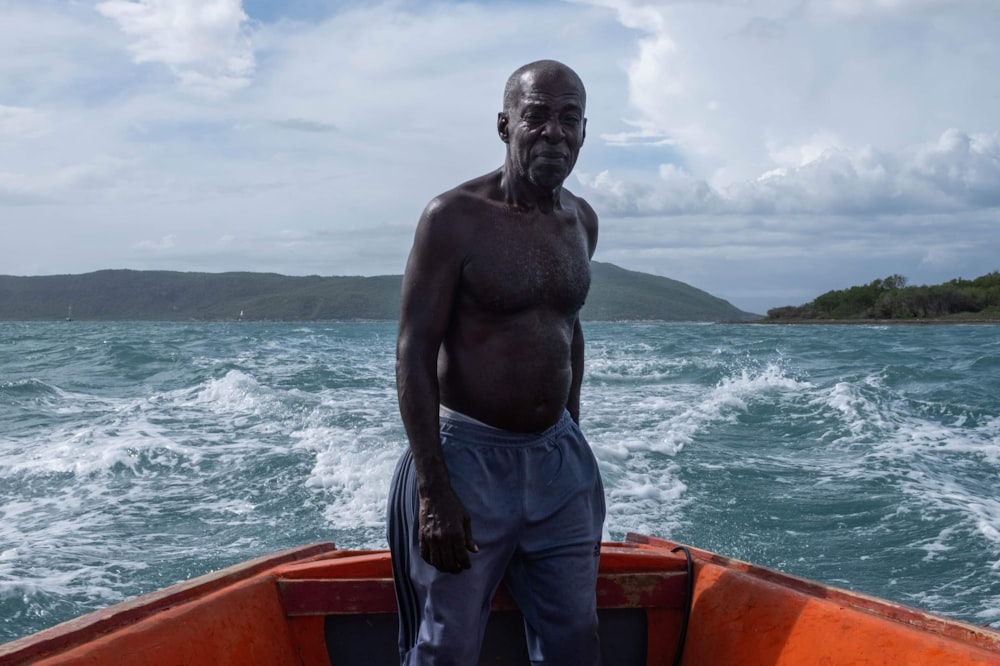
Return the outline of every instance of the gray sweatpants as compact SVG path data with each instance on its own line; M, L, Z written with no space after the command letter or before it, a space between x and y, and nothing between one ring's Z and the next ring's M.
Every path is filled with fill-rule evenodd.
M542 433L513 433L457 419L441 418L442 445L452 485L471 516L473 536L480 552L470 553L472 568L458 574L442 573L421 559L418 541L418 500L412 457L409 448L401 457L391 484L388 507L388 539L391 548L400 622L399 647L403 666L472 666L477 662L493 594L503 579L523 614L531 664L554 666L597 666L600 662L595 593L605 503L599 469L589 445L567 412L558 423Z

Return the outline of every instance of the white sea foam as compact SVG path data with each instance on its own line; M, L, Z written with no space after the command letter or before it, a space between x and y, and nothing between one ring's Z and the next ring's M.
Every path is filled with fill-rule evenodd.
M771 403L794 398L812 387L809 383L790 378L780 365L769 364L757 370L742 367L710 387L687 384L665 383L634 387L629 401L630 392L596 388L597 398L584 404L584 428L600 460L608 488L608 523L612 534L620 535L626 531L642 531L668 534L682 526L684 509L690 499L686 494L687 486L679 477L680 469L674 459L703 433L723 423L732 424L753 405L760 402Z
M850 581L852 587L984 622L1000 622L1000 502L993 487L1000 472L1000 412L995 364L980 360L995 340L978 330L888 329L647 325L588 325L587 372L583 389L582 426L599 460L607 495L609 539L633 530L672 537L771 566L787 563L803 576ZM0 612L29 618L14 628L41 629L41 612L59 605L77 612L271 550L329 538L346 547L384 547L384 509L389 479L405 442L393 390L393 325L238 326L122 324L75 328L70 345L92 346L87 336L98 336L97 351L72 371L35 364L18 376L16 356L5 356L0 438ZM52 345L62 345L66 327L51 327ZM122 343L110 355L99 339Z
M121 592L115 590L115 583L108 575L109 568L138 570L146 567L145 563L123 560L116 554L109 553L108 545L95 542L94 537L111 524L112 517L89 505L84 496L62 496L29 501L11 501L0 506L0 542L25 544L5 550L0 560L0 596L22 596L29 598L39 595L78 596L105 602L121 599Z
M297 448L310 451L315 460L304 484L316 494L326 520L332 529L347 530L363 528L378 542L369 541L364 545L383 547L384 543L383 530L388 485L398 458L406 444L401 424L395 414L395 395L386 389L355 392L348 396L336 391L323 396L321 404L290 434Z
M257 414L266 408L267 398L266 392L256 380L242 371L236 370L230 370L222 378L210 380L197 394L195 402L211 405L213 409L230 412Z
M386 500L389 480L402 449L398 444L391 446L382 441L375 441L369 436L347 430L330 428L300 432L303 437L326 443L324 448L317 453L315 463L305 485L319 493L326 507L323 514L332 527L344 529L359 527L378 527L384 523Z
M837 415L836 432L845 434L837 435L837 439L849 442L873 433L881 432L888 426L888 422L881 412L877 403L867 394L870 378L866 378L863 384L859 384L854 381L842 381L812 399L811 405L829 408Z
M658 452L675 455L705 429L720 422L733 423L753 402L780 400L782 396L794 396L811 389L810 384L787 377L782 368L773 363L756 373L744 368L736 375L724 377L717 385L698 395L683 395L684 400L660 401L658 412L666 416L654 429L660 436L656 441L650 443L650 449Z
M31 448L18 458L6 460L7 473L22 472L31 474L68 473L83 478L95 473L109 471L119 466L137 473L142 473L138 466L143 453L149 463L173 465L175 460L193 454L190 448L165 435L160 427L151 421L148 414L135 402L130 402L104 415L95 417L87 423L54 430L32 443Z

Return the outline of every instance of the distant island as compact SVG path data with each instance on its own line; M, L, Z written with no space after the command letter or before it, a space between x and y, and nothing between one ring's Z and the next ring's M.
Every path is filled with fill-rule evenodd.
M397 320L402 276L349 277L293 276L250 272L198 273L165 271L104 270L80 275L25 276L0 276L0 321L26 321L67 319L91 321L238 321ZM760 315L742 311L724 300L682 282L663 277L627 270L608 263L592 262L592 288L580 318L595 321L728 321L760 319Z
M956 279L942 284L929 286L908 286L906 277L898 275L876 280L866 285L828 292L801 306L786 306L769 310L766 318L760 321L767 323L819 323L836 322L859 323L875 321L894 323L961 322L1000 322L1000 272L992 272L972 280Z

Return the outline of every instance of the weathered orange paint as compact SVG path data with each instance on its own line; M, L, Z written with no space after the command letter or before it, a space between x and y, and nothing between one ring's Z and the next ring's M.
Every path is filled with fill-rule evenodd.
M383 578L392 576L390 552L384 550L379 551L339 551L324 559L298 564L288 564L281 569L281 577L287 579L359 578Z
M1000 666L1000 633L932 615L886 601L826 586L692 548L695 564L694 597L683 662L687 666L722 664L729 666L754 665L782 666L819 665L885 666L953 665L958 666ZM670 549L672 542L636 535L629 536L646 547Z
M332 544L315 544L265 556L103 609L30 636L0 646L0 666L113 665L117 664L213 666L230 663L284 664L283 654L294 648L276 593L276 569L289 562L307 561L338 552ZM262 661L228 661L230 655L258 655Z
M647 664L667 666L674 663L674 659L678 649L683 611L672 609L647 609Z
M269 576L259 576L189 603L167 609L145 620L118 630L77 647L61 655L38 661L37 666L173 666L187 664L266 664L274 666L301 666L291 632L273 590L273 579Z
M331 666L324 633L324 626L325 618L321 616L287 618L300 661L303 666Z
M1000 664L1000 654L916 627L862 611L832 600L815 597L713 563L702 563L697 569L694 600L684 660L685 664L771 664L775 666L809 664L899 665L916 666L923 664Z

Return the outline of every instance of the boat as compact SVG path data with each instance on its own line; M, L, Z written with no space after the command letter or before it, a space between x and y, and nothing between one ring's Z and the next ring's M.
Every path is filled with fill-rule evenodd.
M630 533L623 542L603 543L597 589L603 662L607 666L670 665L779 665L1000 664L1000 632L807 580L660 538ZM247 665L274 666L386 666L398 664L396 644L397 618L389 552L342 550L327 542L268 555L103 609L0 646L0 665L67 666L204 666ZM502 586L495 596L480 664L528 664L521 619Z

